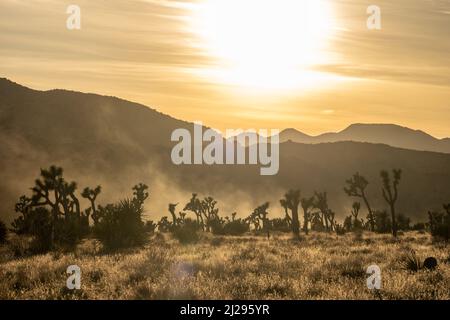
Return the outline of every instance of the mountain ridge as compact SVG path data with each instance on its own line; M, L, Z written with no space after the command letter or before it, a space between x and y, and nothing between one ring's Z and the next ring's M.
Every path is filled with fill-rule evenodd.
M245 216L258 205L266 201L271 201L271 214L275 216L284 214L278 204L279 199L289 188L301 188L303 197L310 195L315 191L328 191L330 204L340 218L347 214L353 200L347 197L343 191L345 180L358 171L370 180L369 194L375 208L385 208L384 203L379 191L381 187L379 173L381 169L403 168L405 172L398 205L399 212L405 212L413 218L421 220L426 219L426 210L437 209L450 198L450 155L445 153L415 151L379 144L343 141L317 144L308 144L284 142L280 146L280 172L277 176L264 177L259 174L260 166L175 166L170 159L171 150L176 143L170 140L172 131L179 128L193 129L193 124L164 114L145 106L115 97L61 90L38 91L0 80L0 164L3 169L0 173L0 217L9 219L14 216L14 204L20 195L28 192L40 169L55 164L64 168L68 180L75 180L81 189L87 186L103 185L100 204L120 199L129 195L131 186L141 181L150 185L151 200L147 209L151 217L167 214L167 204L188 200L192 192L216 197L225 215L235 211Z
M298 130L290 128L280 132L280 141L284 142L289 140L300 143L318 143L344 141L349 141L375 143L380 143L401 148L422 151L428 151L446 153L450 153L450 138L445 138L439 139L421 130L417 130L394 124L355 123L338 132L329 132L314 136L308 135Z

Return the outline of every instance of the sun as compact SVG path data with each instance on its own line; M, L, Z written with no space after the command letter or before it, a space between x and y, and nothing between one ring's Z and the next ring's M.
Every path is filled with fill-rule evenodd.
M201 39L201 46L207 55L217 60L216 67L201 71L205 75L217 78L224 82L229 83L264 88L291 88L316 83L319 75L311 70L313 66L327 61L327 47L328 41L332 35L332 13L331 6L327 0L205 0L199 4L195 14L194 23L194 29Z

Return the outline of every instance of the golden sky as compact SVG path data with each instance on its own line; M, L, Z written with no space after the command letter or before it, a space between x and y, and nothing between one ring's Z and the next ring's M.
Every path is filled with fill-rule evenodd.
M37 89L61 88L116 96L144 104L180 119L198 121L222 130L229 128L296 128L309 134L340 130L352 123L394 123L425 131L437 137L450 137L450 1L444 0L334 0L70 0L1 0L0 8L0 76ZM374 3L381 8L382 30L368 30L366 9ZM68 30L66 9L71 3L81 7L81 30Z

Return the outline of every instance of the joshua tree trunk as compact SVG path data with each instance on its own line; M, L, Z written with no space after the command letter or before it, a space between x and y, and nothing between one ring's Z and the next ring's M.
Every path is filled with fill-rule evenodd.
M304 210L304 222L303 229L306 235L307 233L308 235L308 226L309 216L309 212L306 210Z
M391 214L392 224L392 228L393 236L396 237L397 237L397 225L396 220L395 207L394 203L391 203L390 206Z
M328 218L325 212L322 212L323 219L325 222L325 226L327 233L329 230Z
M372 231L372 233L375 229L375 223L374 219L373 212L368 201L367 197L366 197L364 192L362 192L362 198L368 210L369 215L370 231Z
M394 179L391 186L391 180L388 172L383 170L380 174L383 182L382 194L384 199L389 205L391 211L392 227L392 233L394 237L397 237L397 228L395 208L395 204L398 198L398 187L401 177L402 172L399 168L398 170L394 169L393 172L393 177Z
M298 212L298 206L293 206L292 209L292 227L293 233L295 237L299 238L299 228L300 228Z

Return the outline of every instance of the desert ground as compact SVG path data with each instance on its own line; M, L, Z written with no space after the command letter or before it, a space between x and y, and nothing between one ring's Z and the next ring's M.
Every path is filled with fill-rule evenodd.
M434 242L428 233L411 231L403 233L396 239L387 234L383 235L367 232L341 235L321 233L302 234L300 241L294 241L289 234L272 234L269 238L252 234L237 237L202 234L200 240L193 244L181 244L169 234L159 233L152 235L144 246L111 253L103 252L100 243L92 239L86 239L72 252L61 251L29 256L24 251L27 244L26 238L15 236L0 248L0 299L446 299L450 299L450 246L442 242ZM382 286L380 290L368 290L366 268L374 264L380 266ZM78 265L81 269L81 290L68 290L66 286L68 265ZM417 269L407 265L408 258L411 266L411 255L421 261L431 256L438 260L438 266L435 270Z

